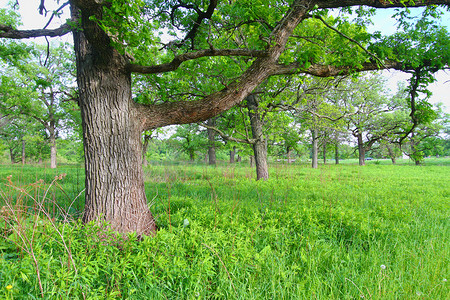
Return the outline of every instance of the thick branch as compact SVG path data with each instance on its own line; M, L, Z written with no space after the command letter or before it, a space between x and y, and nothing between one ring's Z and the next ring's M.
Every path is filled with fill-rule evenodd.
M191 8L195 9L198 14L198 16L192 28L187 34L181 43L178 44L178 46L184 45L182 44L189 39L191 40L191 48L194 48L194 40L202 21L205 19L209 19L211 18L218 3L218 0L211 0L209 5L206 11L202 12L198 7L192 6L187 8ZM188 7L184 4L180 3L179 5L175 6L174 10L178 7ZM173 15L171 15L172 19L173 21Z
M187 61L197 59L202 57L225 56L235 56L258 57L264 57L268 55L266 51L243 49L223 49L219 50L213 49L207 49L205 50L201 50L194 52L190 52L176 56L170 63L166 63L158 65L150 66L143 66L135 64L129 64L127 69L131 72L139 73L144 74L151 74L167 72L173 71L177 69L182 63Z
M390 69L403 70L404 68L403 64L398 62L391 61L387 62L384 62L383 67L376 63L365 63L359 66L338 66L315 64L310 65L308 68L303 67L300 63L293 63L286 65L278 64L274 71L271 75L290 75L302 73L308 74L319 77L328 77L341 75L345 75L357 72L378 70L385 69Z
M0 38L22 39L40 37L55 37L62 36L70 32L71 32L71 25L65 24L60 27L55 29L47 29L25 30L18 30L14 29L10 26L0 25Z

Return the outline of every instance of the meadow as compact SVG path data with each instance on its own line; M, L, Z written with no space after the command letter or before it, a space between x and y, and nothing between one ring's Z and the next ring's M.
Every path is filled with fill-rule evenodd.
M421 167L405 161L393 166L387 161L371 161L364 168L349 162L338 165L320 165L318 169L312 169L306 164L272 164L268 181L255 181L254 169L243 163L234 165L222 164L216 167L188 163L154 164L145 169L147 196L159 228L156 236L137 240L132 236L124 238L92 224L84 225L79 221L83 206L83 170L81 166L61 166L56 170L35 166L1 166L0 209L0 298L5 299L329 299L449 299L450 255L450 165L448 159L430 159Z

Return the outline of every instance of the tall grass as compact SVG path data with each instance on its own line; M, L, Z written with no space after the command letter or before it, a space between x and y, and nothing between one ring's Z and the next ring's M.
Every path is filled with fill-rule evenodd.
M306 166L276 164L271 167L271 179L265 182L254 180L253 169L242 165L210 167L198 165L155 165L146 169L146 190L160 229L156 237L137 241L132 238L124 239L93 225L84 226L78 222L53 217L52 200L58 201L59 217L69 212L66 193L57 194L56 190L70 189L75 184L76 168L64 169L65 178L54 178L39 187L40 193L29 202L48 203L29 210L22 218L4 217L4 240L0 241L0 298L42 297L47 298L208 299L449 299L449 248L450 172L447 166L429 165L418 167L407 165L396 166L372 164L362 168L354 165L321 166L317 171ZM17 214L25 210L14 206L19 198L28 198L6 180L0 205L7 208L7 214ZM28 228L30 243L17 238L20 232L17 228ZM18 170L18 174L33 173L40 175L38 168L31 171ZM26 193L32 196L32 188L25 186Z

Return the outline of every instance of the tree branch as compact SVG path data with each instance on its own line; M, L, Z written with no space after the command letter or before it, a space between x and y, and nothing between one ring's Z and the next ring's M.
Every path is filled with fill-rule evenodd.
M22 39L40 37L45 37L43 36L52 37L57 37L62 36L70 32L71 32L71 25L65 24L58 28L54 29L47 29L25 30L18 30L14 29L10 26L5 26L7 25L0 24L0 38Z
M404 70L403 64L399 62L390 61L386 62L380 68L380 65L376 63L365 63L359 66L337 66L317 64L312 64L306 68L305 68L303 64L296 62L286 65L281 64L277 64L273 71L272 75L290 75L302 73L308 74L319 77L329 77L341 75L345 75L357 72L378 70L385 69L389 69Z
M255 144L256 143L256 139L249 139L251 138L243 139L235 138L224 133L224 132L217 128L213 126L210 126L206 124L202 123L198 123L199 126L209 129L213 130L219 134L224 140L231 141L239 143L251 144Z
M193 9L197 12L198 16L191 29L180 43L176 43L176 47L181 47L187 40L191 39L191 49L195 48L194 47L194 40L202 21L205 19L210 19L218 3L218 0L211 0L207 9L205 12L201 11L196 5L190 5L186 4L181 1L179 1L180 4L174 6L173 11L172 9L171 15L172 23L174 23L174 14L175 10L181 7L189 9Z
M256 50L242 49L208 49L204 50L200 50L195 52L190 52L176 56L170 63L166 63L158 65L150 66L143 66L136 64L129 63L128 67L128 71L132 72L144 74L151 74L167 72L173 71L177 69L182 63L187 61L197 59L203 57L226 56L235 56L258 57L265 57L268 55L267 51Z
M383 68L384 66L384 65L382 61L374 54L369 51L359 43L359 42L343 33L327 23L321 16L317 15L314 15L310 17L320 20L327 28L328 28L335 32L341 36L355 44L370 56L374 58Z

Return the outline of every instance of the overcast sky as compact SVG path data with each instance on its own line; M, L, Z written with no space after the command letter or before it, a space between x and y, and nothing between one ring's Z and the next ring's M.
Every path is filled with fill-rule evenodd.
M450 114L450 71L441 71L436 74L437 81L429 86L433 94L431 99L431 103L443 102L446 112ZM24 23L23 28L30 29L35 29L42 28L47 23L49 16L45 17L38 14L38 9L39 1L33 0L21 0L20 12ZM394 14L394 9L382 9L377 11L377 15L373 19L374 25L369 27L369 31L380 31L384 34L391 34L395 32L396 28L395 20L390 17ZM383 73L388 79L389 88L394 92L397 90L397 82L408 80L409 74L396 71L383 71ZM61 20L55 19L49 28L54 28L60 26L69 16L69 10L68 6L64 8L65 16ZM442 18L441 24L450 29L450 13L446 12ZM56 1L46 1L46 5L49 10L56 8ZM9 0L0 0L0 7L5 7ZM64 41L72 42L71 35L65 35ZM34 39L35 42L46 42L42 39Z

